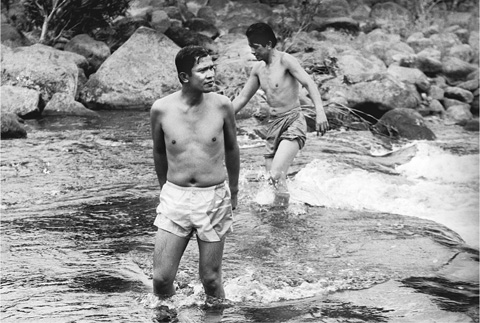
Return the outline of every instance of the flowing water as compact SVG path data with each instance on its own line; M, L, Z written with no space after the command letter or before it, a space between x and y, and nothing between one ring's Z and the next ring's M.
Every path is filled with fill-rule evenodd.
M365 322L478 322L478 272L479 220L479 133L471 133L438 119L429 119L428 124L439 138L432 142L389 142L374 137L368 132L334 130L321 138L310 134L305 148L296 159L289 175L291 202L287 210L272 207L273 194L265 179L262 156L263 142L254 136L248 121L240 121L241 169L239 206L235 214L234 234L227 238L224 257L224 284L229 304L205 306L203 290L198 280L198 254L195 240L191 241L182 260L177 277L177 295L167 301L157 302L151 293L151 274L155 209L158 202L158 190L151 160L151 143L146 112L102 112L100 120L85 120L81 118L52 118L28 123L33 134L28 146L11 140L2 144L2 183L11 166L20 167L28 149L47 137L59 144L69 140L89 153L106 154L107 149L144 149L136 162L145 177L127 176L117 183L78 191L79 198L40 202L28 207L2 204L1 229L1 322ZM427 257L414 253L415 246L401 246L432 220L447 229L429 227L428 234L447 246L460 246L464 252L454 252L446 267L425 272ZM397 246L396 253L413 253L409 269L370 237L379 232L388 240L392 231L405 237ZM323 233L335 221L338 225L327 242ZM369 249L360 261L347 256ZM11 155L15 149L23 150L14 164ZM340 243L345 243L347 251L338 249ZM74 129L75 139L67 134ZM430 239L424 241L427 250ZM391 267L382 265L391 261Z

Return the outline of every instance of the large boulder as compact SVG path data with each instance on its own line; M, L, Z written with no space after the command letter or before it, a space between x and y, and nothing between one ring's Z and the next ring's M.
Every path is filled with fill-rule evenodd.
M23 118L39 116L43 107L40 98L40 94L37 90L14 86L8 85L2 85L0 88L1 104L1 108L2 118L5 113L10 113L15 114Z
M446 113L447 117L451 119L460 124L465 123L473 118L473 114L471 113L470 108L469 106L461 105L453 105L446 109Z
M459 100L459 101L467 103L471 103L473 100L474 96L472 92L468 90L463 89L459 87L448 87L444 88L444 96L447 98Z
M41 99L47 103L53 95L58 92L65 93L75 98L77 87L80 68L84 68L89 65L85 58L81 55L75 53L58 50L51 47L39 44L26 47L19 47L2 54L2 85L11 85L37 89L41 94Z
M443 66L443 74L452 82L458 81L462 81L466 80L469 74L478 70L478 66L464 61L456 57L452 57L448 56L442 60Z
M414 86L401 81L387 73L377 73L373 74L357 75L358 81L353 82L350 78L344 77L342 81L338 78L326 81L322 86L323 89L328 89L328 93L324 96L329 97L335 96L335 93L342 93L348 102L348 106L364 113L365 114L374 118L368 121L374 121L379 118L388 111L397 108L404 108L413 109L418 108L421 101L420 96Z
M466 62L470 62L473 60L474 52L471 46L467 44L461 44L459 45L455 45L449 48L447 54L447 55L452 57L456 57Z
M414 50L407 44L403 42L399 41L377 41L365 44L365 50L369 51L379 58L388 66L397 60L394 57L395 55L402 54L405 56L409 56L414 54Z
M164 35L149 28L142 27L135 32L130 39L107 59L96 73L92 75L80 93L80 102L84 103L89 109L115 109L138 108L142 109L149 108L155 100L180 88L174 61L179 48L174 42Z
M185 25L189 30L208 37L212 39L213 39L217 38L220 34L220 33L216 26L212 23L204 19L200 18L194 18L185 22Z
M411 140L434 140L436 137L434 133L425 125L423 118L417 111L411 109L401 108L396 108L384 114L380 120L374 126L374 130L381 134L395 138L405 138Z
M351 77L359 74L370 73L382 73L386 71L386 66L382 61L378 60L372 60L371 58L367 58L361 55L346 53L346 54L339 56L337 61L337 65L339 69L339 73Z
M427 76L421 71L419 69L392 65L388 68L387 72L401 81L410 83L415 85L419 91L424 93L428 93L431 85L429 80Z
M413 67L418 69L424 73L428 75L437 75L443 71L443 65L439 57L438 60L433 52L427 49L415 55L410 57L413 59L409 61L402 60L400 63L401 66L409 67ZM437 56L440 57L440 55Z
M169 38L176 44L180 47L184 47L190 45L197 45L202 46L212 51L215 51L215 46L213 45L213 41L210 37L200 33L191 30L178 24L172 24L169 29L165 30L165 35Z
M86 34L81 34L72 38L65 46L64 50L67 51L76 53L81 55L85 57L94 71L96 71L100 66L110 55L110 48L103 42L95 40Z

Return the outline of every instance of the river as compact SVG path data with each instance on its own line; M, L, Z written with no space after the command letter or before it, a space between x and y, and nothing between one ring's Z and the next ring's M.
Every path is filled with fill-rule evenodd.
M53 117L27 121L29 137L23 140L3 140L1 148L2 193L1 216L1 322L357 322L478 322L479 172L479 135L437 118L427 118L427 124L438 137L435 141L388 141L375 137L368 131L333 130L321 138L309 132L306 148L300 152L290 170L288 182L292 197L287 210L271 207L272 193L265 181L262 156L263 142L253 135L254 121L241 119L238 123L242 166L240 180L239 206L235 214L234 233L227 239L224 258L224 283L228 304L207 307L198 277L198 254L195 240L190 243L182 260L177 277L177 295L161 304L170 309L163 311L151 293L151 278L155 209L158 202L158 186L153 168L148 111L101 111L99 120L75 117Z

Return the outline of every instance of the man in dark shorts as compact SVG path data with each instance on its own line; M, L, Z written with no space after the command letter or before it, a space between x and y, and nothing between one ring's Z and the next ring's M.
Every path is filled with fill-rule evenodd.
M305 118L300 108L299 92L300 84L307 89L316 109L316 130L323 135L327 131L329 126L323 107L322 101L316 84L292 55L276 50L277 39L271 27L264 23L257 23L250 26L246 33L252 52L259 62L254 65L247 81L241 92L232 102L236 113L244 107L260 87L265 92L269 109L269 117L266 141L267 151L265 155L265 164L269 179L274 185L276 191L274 204L288 204L289 195L286 183L287 171L298 152L305 144L307 128Z

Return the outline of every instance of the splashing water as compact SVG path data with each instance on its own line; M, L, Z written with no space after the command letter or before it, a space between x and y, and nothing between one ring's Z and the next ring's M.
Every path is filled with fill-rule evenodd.
M440 148L424 142L418 142L416 146L417 152L410 161L395 167L397 174L386 174L382 172L375 172L351 166L338 159L333 162L329 160L314 160L301 170L289 184L292 196L292 201L299 203L306 203L311 205L354 210L365 210L413 216L430 219L445 225L460 234L470 245L478 247L478 223L479 205L478 201L479 171L479 155L455 155Z

